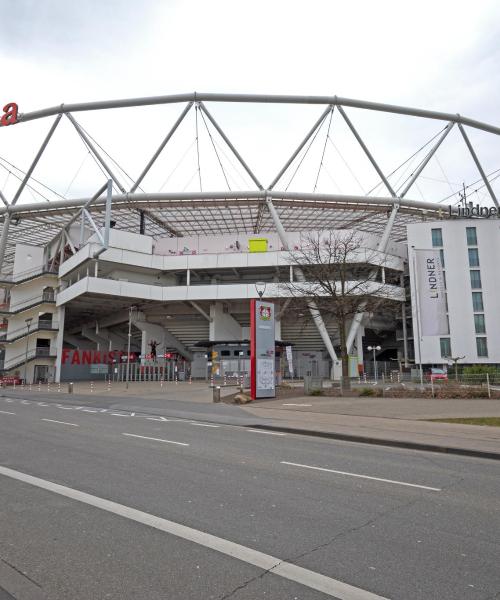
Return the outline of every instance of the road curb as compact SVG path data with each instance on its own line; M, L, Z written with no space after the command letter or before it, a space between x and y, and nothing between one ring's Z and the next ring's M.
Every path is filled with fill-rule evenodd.
M311 430L289 427L283 427L271 425L259 424L247 426L256 429L266 430L308 436L352 442L363 443L382 446L408 449L431 452L490 459L491 460L500 460L500 453L455 447L444 446L399 440L392 440L332 432Z

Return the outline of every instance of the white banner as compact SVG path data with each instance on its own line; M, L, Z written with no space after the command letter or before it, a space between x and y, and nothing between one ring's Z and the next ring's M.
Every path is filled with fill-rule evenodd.
M443 273L439 250L431 249L415 249L415 265L416 271L415 276L418 298L418 307L420 319L420 336L428 336L449 335L447 315L446 317L446 304Z
M294 372L293 369L293 360L292 347L290 346L286 346L286 354L288 365L288 369L291 377L293 377Z

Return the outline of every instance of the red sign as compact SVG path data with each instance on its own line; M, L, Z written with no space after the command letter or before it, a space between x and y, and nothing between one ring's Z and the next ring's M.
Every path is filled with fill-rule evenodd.
M6 104L3 108L3 114L0 118L0 126L6 126L18 123L18 105L14 102Z
M79 365L102 364L112 364L123 360L127 360L127 352L120 350L105 351L91 350L80 350L64 348L62 352L62 364ZM130 353L130 361L135 361L136 357L136 353Z

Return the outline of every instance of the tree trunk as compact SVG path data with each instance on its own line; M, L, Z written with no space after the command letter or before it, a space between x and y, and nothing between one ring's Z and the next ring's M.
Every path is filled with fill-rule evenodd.
M346 327L346 322L344 317L339 318L340 351L341 349L342 375L342 388L345 390L351 390L349 371L349 358L347 350Z

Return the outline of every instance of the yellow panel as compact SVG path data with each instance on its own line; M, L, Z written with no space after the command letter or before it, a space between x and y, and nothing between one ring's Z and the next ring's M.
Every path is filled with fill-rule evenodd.
M268 248L268 240L265 238L253 238L248 240L249 252L266 252Z

